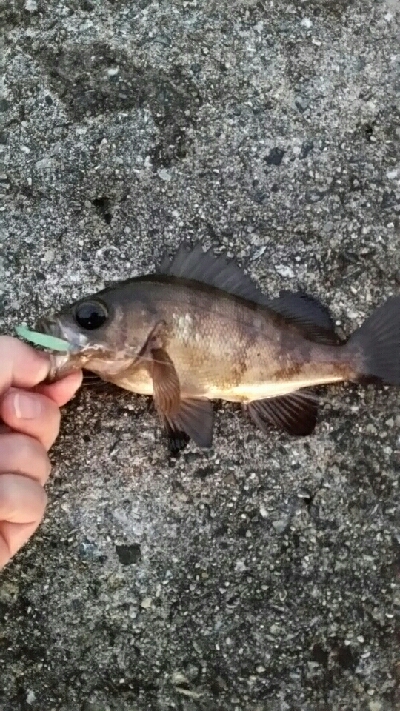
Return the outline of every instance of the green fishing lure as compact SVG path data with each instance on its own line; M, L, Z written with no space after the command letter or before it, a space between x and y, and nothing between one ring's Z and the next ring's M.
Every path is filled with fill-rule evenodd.
M26 326L21 325L16 327L16 332L19 337L31 342L33 344L54 351L61 351L63 352L71 350L71 345L65 340L33 331L29 330Z

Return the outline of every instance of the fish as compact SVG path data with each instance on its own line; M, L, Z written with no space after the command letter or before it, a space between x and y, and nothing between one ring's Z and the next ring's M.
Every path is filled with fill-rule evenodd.
M202 245L183 243L172 258L167 253L153 272L119 281L94 294L87 295L38 320L37 331L68 341L69 352L51 355L51 382L78 368L94 373L102 379L138 395L152 396L161 427L172 451L179 452L191 439L200 448L212 448L214 427L213 401L238 402L259 430L266 434L277 428L292 436L310 436L317 426L319 400L315 387L340 382L378 382L396 386L400 384L400 296L391 296L346 339L339 339L330 310L314 296L303 291L282 290L278 296L267 296L234 258L203 249Z

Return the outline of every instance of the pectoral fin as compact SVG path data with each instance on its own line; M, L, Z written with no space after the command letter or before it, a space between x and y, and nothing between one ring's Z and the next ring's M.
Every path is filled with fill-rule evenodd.
M273 426L282 429L291 435L304 436L311 434L316 426L318 407L318 401L315 395L309 391L304 390L278 397L260 400L251 402L247 407L250 417L259 428L264 432L268 432L268 427Z
M180 386L179 379L174 364L164 349L160 348L152 349L151 372L153 380L153 395L156 408L160 415L173 416L179 411L180 405Z
M211 447L213 435L213 410L212 405L208 400L194 399L181 399L179 378L174 365L168 354L163 348L155 347L150 350L151 356L149 364L149 369L153 379L153 395L156 408L165 427L167 435L173 448L178 444L180 449L187 438L191 438L200 447L207 448Z

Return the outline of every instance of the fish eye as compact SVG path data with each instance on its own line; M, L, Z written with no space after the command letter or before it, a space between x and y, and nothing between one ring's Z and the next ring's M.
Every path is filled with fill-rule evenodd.
M80 327L86 330L95 330L104 325L108 318L108 312L105 306L99 302L85 302L78 305L75 311L75 319Z

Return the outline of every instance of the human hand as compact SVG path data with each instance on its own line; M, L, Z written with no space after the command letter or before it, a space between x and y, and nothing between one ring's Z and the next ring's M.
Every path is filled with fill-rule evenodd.
M11 337L0 336L0 570L31 537L42 520L47 500L44 485L50 474L51 466L47 453L58 436L60 424L60 407L70 400L81 385L82 373L77 371L55 383L46 385L42 384L49 372L50 357Z

